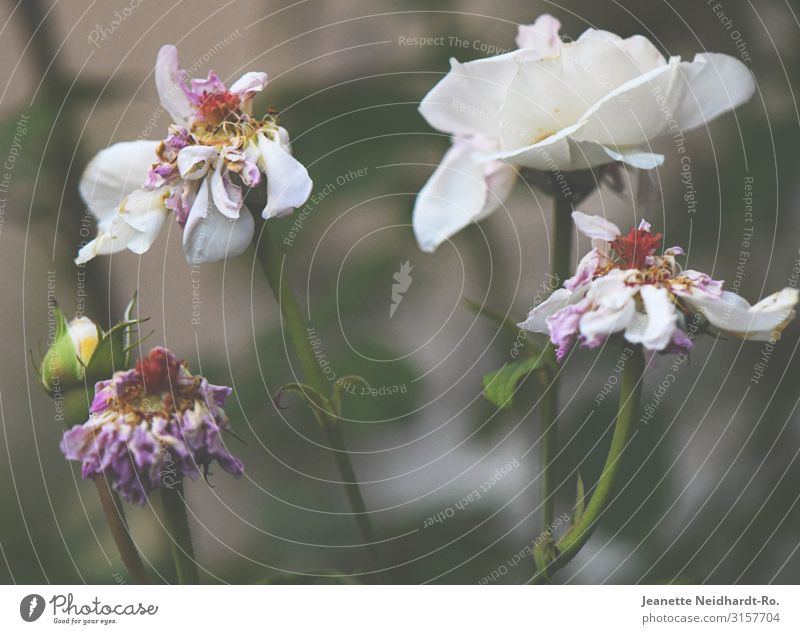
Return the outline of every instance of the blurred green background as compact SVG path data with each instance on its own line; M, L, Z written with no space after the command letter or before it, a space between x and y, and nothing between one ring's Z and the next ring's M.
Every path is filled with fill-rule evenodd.
M222 473L186 486L203 581L232 583L364 581L370 566L322 435L304 406L287 396L288 410L276 410L271 397L298 369L281 336L279 313L252 249L233 261L190 269L182 256L179 227L173 225L143 258L126 252L77 268L71 263L79 244L94 232L75 188L83 168L93 153L115 141L163 137L168 121L158 110L152 71L157 50L163 43L176 43L184 66L216 71L229 82L248 70L266 70L272 80L255 107L275 106L292 135L295 154L310 169L316 198L286 255L288 272L337 375L360 373L386 394L346 398L344 434L394 583L477 583L499 569L495 583L520 583L535 570L531 559L508 563L539 531L537 386L530 380L510 411L498 412L481 397L481 377L510 359L511 339L461 305L466 296L521 318L546 282L550 205L546 195L519 185L505 210L464 231L432 256L418 251L410 225L412 201L449 144L417 112L418 102L448 68L451 55L463 61L513 46L516 27L547 11L563 21L562 33L575 37L589 26L651 38L665 54L689 57L702 50L730 53L748 63L759 85L752 102L687 136L696 205L689 205L673 141L659 141L666 165L621 195L603 188L580 206L628 225L644 214L671 244L689 247L688 265L729 281L741 277L741 294L753 301L789 283L800 249L798 155L799 33L796 2L614 1L536 2L335 0L199 2L10 0L0 5L2 60L0 156L15 154L0 218L0 264L3 270L0 468L0 583L127 583L92 486L60 455L53 405L39 389L30 358L40 359L47 337L48 282L67 315L81 309L107 326L117 318L134 290L138 291L140 316L150 316L148 345L166 344L215 383L235 387L228 411L241 442L231 445L247 466L240 482ZM800 326L792 324L772 353L761 381L750 382L764 345L711 339L700 341L650 422L640 425L620 477L620 493L587 547L555 580L574 583L800 583L800 472L796 349ZM594 404L621 351L573 354L564 373L558 471L564 479L555 512L571 512L577 467L590 487L604 459L615 398ZM174 581L156 497L151 506L127 509L135 538L156 576ZM753 178L754 234L744 266L737 271L745 217L745 178ZM389 315L393 275L405 261L411 263L413 282L393 317ZM672 369L666 355L648 373L642 401L648 403ZM455 506L510 462L514 467L473 503ZM444 45L408 46L404 37L442 37ZM273 235L287 236L298 214L273 223ZM452 517L426 526L440 512Z

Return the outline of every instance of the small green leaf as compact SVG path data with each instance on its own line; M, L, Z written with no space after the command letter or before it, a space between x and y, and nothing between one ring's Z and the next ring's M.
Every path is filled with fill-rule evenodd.
M544 356L531 357L505 365L501 368L483 376L484 397L500 409L507 409L511 407L519 381L531 372L546 367Z
M108 332L101 334L97 347L86 365L86 380L90 385L97 381L110 378L114 372L128 368L130 360L130 350L127 346L130 339L130 332L140 321L123 321L113 326Z
M574 509L574 513L573 524L577 523L584 512L585 508L585 495L584 484L579 471L577 477L577 492L576 503Z

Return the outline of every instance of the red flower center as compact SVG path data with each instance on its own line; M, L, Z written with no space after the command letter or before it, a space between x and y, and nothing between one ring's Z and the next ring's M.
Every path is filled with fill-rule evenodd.
M145 390L151 393L157 393L169 391L175 382L181 363L173 357L169 356L167 350L163 348L153 348L146 358L141 359L136 362L136 370L142 377Z
M645 267L645 262L646 258L652 255L658 250L662 236L661 233L652 234L649 230L631 228L628 234L624 236L618 236L611 244L611 248L615 253L625 264L629 268L641 269Z
M218 125L225 121L238 121L241 117L240 109L241 101L238 96L227 91L210 93L208 92L203 92L198 108L199 112L203 119L209 123L214 125Z

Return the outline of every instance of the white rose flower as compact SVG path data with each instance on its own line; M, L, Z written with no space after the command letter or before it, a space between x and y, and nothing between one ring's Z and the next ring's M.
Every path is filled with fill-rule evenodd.
M649 40L637 35L625 39L605 31L588 29L574 42L562 42L559 36L560 23L550 15L543 15L533 25L519 26L516 51L463 64L453 59L449 73L423 98L419 110L431 126L453 136L453 145L416 199L413 222L420 248L429 252L468 224L481 219L498 207L509 193L520 168L565 172L592 168L612 162L622 162L638 168L650 169L662 164L664 157L651 151L651 141L677 131L695 128L749 100L755 89L752 73L737 59L724 54L700 53L690 63L677 57L665 58Z

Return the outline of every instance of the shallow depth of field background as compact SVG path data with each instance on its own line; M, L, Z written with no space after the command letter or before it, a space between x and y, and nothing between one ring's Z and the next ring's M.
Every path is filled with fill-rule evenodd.
M187 487L198 558L207 582L257 583L279 580L360 582L369 565L330 456L308 410L289 395L279 412L270 397L297 367L281 336L279 311L251 249L235 260L190 270L181 253L179 227L173 223L144 258L127 252L93 261L80 273L72 263L87 216L75 190L81 171L92 154L115 141L164 137L169 117L158 108L152 72L157 49L175 42L185 67L212 68L230 82L247 70L267 70L272 82L256 101L256 111L275 105L315 183L314 199L285 249L289 274L336 376L360 373L384 394L347 396L345 435L394 582L476 583L495 572L496 583L519 583L535 569L531 558L508 564L539 532L537 386L529 380L511 411L497 413L481 396L481 376L509 360L513 341L460 303L465 296L521 318L547 286L549 198L520 184L506 207L428 256L417 249L410 225L414 197L449 144L418 115L417 103L449 67L450 56L465 60L513 48L516 26L547 10L563 21L562 33L575 37L589 26L650 37L667 54L689 57L704 49L740 56L755 73L759 90L748 105L686 136L688 166L683 168L673 139L658 142L667 162L643 184L634 172L624 195L603 188L580 206L628 226L645 215L673 243L689 249L688 265L733 283L751 301L790 283L800 247L800 177L797 90L800 67L797 9L788 2L618 1L538 2L337 0L196 2L23 0L0 3L0 160L17 148L0 209L0 265L2 269L0 400L0 582L114 583L126 579L91 484L80 480L79 466L65 462L57 447L61 431L29 361L40 357L47 337L48 284L68 316L81 306L107 327L137 289L149 345L166 344L214 382L235 387L228 411L239 437L230 446L246 463L246 476L238 482L221 472ZM660 357L647 376L642 405L657 405L626 453L619 495L587 547L555 580L576 583L800 583L800 492L797 324L791 325L772 352L759 343L703 339L672 381L671 357ZM617 393L595 400L617 363L619 348L574 353L563 372L559 470L564 479L555 512L571 512L577 466L589 487L605 458ZM127 508L135 539L158 575L173 578L156 495L152 507ZM393 317L389 317L392 277L407 260L414 280ZM271 224L277 240L288 236L299 213ZM751 380L766 350L768 361L758 384ZM407 44L412 37L439 38L422 47ZM115 11L130 13L114 31ZM752 200L746 200L745 179L752 178ZM26 132L14 146L21 119Z

